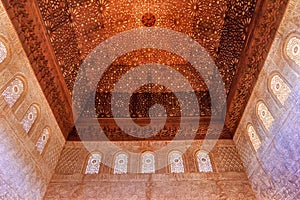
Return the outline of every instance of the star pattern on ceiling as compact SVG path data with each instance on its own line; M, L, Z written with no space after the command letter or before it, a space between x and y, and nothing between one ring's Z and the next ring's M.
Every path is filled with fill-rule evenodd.
M171 29L182 32L190 36L207 49L216 62L226 87L227 93L230 89L231 84L236 71L236 65L244 45L247 33L247 29L251 21L256 1L257 0L239 1L224 0L214 1L186 0L182 1L144 0L119 1L99 0L67 0L63 1L51 0L38 0L38 2L45 25L56 56L66 83L71 92L73 88L73 84L80 66L88 54L99 44L106 39L120 32L144 26L143 19L154 24L158 27ZM165 55L156 55L160 57Z

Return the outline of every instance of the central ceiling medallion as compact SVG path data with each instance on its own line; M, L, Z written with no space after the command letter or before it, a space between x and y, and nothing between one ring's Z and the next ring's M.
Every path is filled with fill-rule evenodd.
M154 26L156 21L156 17L151 13L145 13L142 17L142 24L143 22L144 26L149 27Z

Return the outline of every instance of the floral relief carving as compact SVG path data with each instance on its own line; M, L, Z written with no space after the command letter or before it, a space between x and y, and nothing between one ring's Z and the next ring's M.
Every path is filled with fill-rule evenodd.
M32 127L38 116L38 111L36 107L37 106L32 105L28 110L22 120L21 123L26 133L30 132L29 131Z
M257 105L257 113L258 117L266 129L269 130L274 120L273 116L272 115L267 107L263 102L259 102Z
M291 37L288 42L286 48L286 52L287 56L299 66L300 66L300 39L298 37L294 36L295 37Z
M282 105L284 105L285 102L289 96L290 92L291 94L291 89L289 87L279 75L273 75L271 79L270 88L272 92Z
M85 174L98 174L99 172L101 161L101 155L97 153L92 153L89 158L87 164L85 172Z
M0 64L6 59L7 55L8 51L7 53L7 48L6 47L2 41L0 41Z
M153 154L149 152L150 153L144 153L142 156L142 173L155 173L155 158Z
M171 152L169 156L170 169L171 173L184 173L184 165L182 157L182 154L179 152L174 151L176 152Z
M17 101L21 96L24 91L24 85L23 81L19 78L15 78L7 87L2 93L2 95L4 98L4 99L9 106L10 107L12 107Z

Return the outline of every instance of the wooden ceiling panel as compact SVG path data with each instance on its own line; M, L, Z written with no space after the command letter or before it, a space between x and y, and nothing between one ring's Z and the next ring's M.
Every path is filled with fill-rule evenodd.
M142 21L144 15L151 13L155 19L154 26L171 29L185 33L194 39L204 47L209 52L216 62L226 86L226 90L228 94L239 57L244 46L247 33L247 29L251 21L255 6L256 0L240 1L221 0L217 1L212 0L208 1L194 0L179 1L169 0L133 0L129 1L125 0L114 1L104 0L38 0L41 13L59 64L69 90L72 91L77 72L82 62L91 51L104 40L117 34L124 31L145 26ZM218 54L222 54L221 58Z
M15 0L2 0L15 26L35 72L57 120L65 135L69 135L69 140L77 140L78 136L74 128L69 134L69 128L73 126L71 105L70 101L74 83L80 66L91 51L106 39L124 31L147 26L161 27L181 32L192 38L205 48L213 58L223 80L228 99L228 106L225 125L220 138L232 138L248 100L284 12L287 0L218 0L125 0ZM97 103L97 99L105 97L104 101L108 101L114 85L124 73L140 64L151 63L160 63L168 65L185 76L196 92L200 107L204 112L200 115L206 119L210 119L210 105L209 94L201 76L194 72L192 65L179 56L171 53L156 49L142 49L134 52L129 52L116 60L107 70L105 76L110 78L100 80L95 101L96 105L95 109L98 117L105 121L113 119L109 111L105 110ZM163 97L162 102L173 95L167 88L150 86L151 90L141 87L133 96L133 106L142 107L138 99L150 93L159 95L145 103L150 105ZM131 117L139 117L143 121L148 114L148 109L137 110L133 109ZM111 134L110 140L126 140L131 138L115 134ZM175 111L169 117L180 117L180 112L177 103L172 104ZM198 139L204 138L206 121L200 126ZM170 135L164 133L149 139L169 139ZM87 135L85 140L99 140L97 136ZM167 80L172 78L172 74L165 71L163 75ZM183 91L188 95L190 91ZM194 117L192 113L190 117Z

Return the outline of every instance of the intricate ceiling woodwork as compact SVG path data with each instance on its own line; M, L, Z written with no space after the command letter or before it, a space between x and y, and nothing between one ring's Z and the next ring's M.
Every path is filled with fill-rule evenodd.
M221 0L217 1L185 0L186 1L160 0L135 0L131 1L123 0L119 1L99 0L67 0L63 1L53 0L37 0L41 13L57 59L69 90L72 91L77 72L82 62L91 51L104 40L120 32L144 26L143 22L148 26L154 26L172 29L182 32L190 36L206 48L216 61L228 93L234 75L236 70L236 65L239 59L240 54L244 46L248 28L254 11L256 0L240 1ZM218 57L221 52L222 56Z
M181 1L167 0L133 0L129 1L95 0L31 0L3 0L15 26L35 72L57 120L63 132L67 135L73 123L72 119L70 97L79 67L90 52L103 41L112 36L127 30L145 26L155 26L179 31L186 34L195 40L207 50L215 62L223 79L228 99L228 106L225 125L220 138L231 138L238 124L264 61L284 11L287 0L221 0L217 1L185 0ZM210 100L207 88L201 76L197 74L192 65L179 56L168 52L156 49L142 49L125 54L116 60L107 70L99 83L96 95L96 116L92 116L86 113L81 114L87 117L100 117L99 122L108 138L112 140L135 140L136 138L123 134L113 122L110 106L111 94L115 84L125 73L139 65L149 63L159 63L167 65L184 75L196 93L201 111L201 118L196 138L201 139L206 135L207 124L210 120L218 127L218 119L210 119ZM147 139L171 139L176 131L176 120L181 114L181 108L172 91L165 87L150 84L141 87L131 96L130 115L138 124L147 122L151 105L158 103L162 104L167 111L168 122L158 135ZM101 140L101 136L87 134L84 140ZM70 140L80 139L74 128L69 135ZM163 75L168 80L172 80L172 74L165 71ZM189 130L188 125L180 131L187 131L186 138L181 139L187 139ZM130 117L124 113L119 113L117 117ZM194 117L195 113L191 111L187 117ZM188 95L193 91L181 91ZM140 137L145 133L137 133ZM119 102L120 106L125 103ZM87 130L90 128L82 126Z
M142 49L135 51L129 52L115 60L107 69L102 78L99 82L98 87L98 92L113 92L115 85L124 74L136 67L141 66L145 64L151 63L155 63L169 66L171 68L181 73L187 80L187 84L189 83L193 89L193 91L207 91L207 87L203 79L197 70L187 61L181 57L177 55L163 50L153 49ZM176 80L172 79L172 69L162 69L156 74L160 74L160 77L165 77L165 83L172 81L172 82L176 82ZM125 84L132 85L132 81L129 81ZM142 71L142 73L150 73L146 71ZM149 74L149 76L154 76L151 74ZM160 92L159 90L155 92ZM155 77L148 77L153 78Z
M164 64L181 73L187 80L187 82L179 84L190 84L194 91L181 91L189 100L195 91L198 99L199 105L201 112L201 116L210 116L210 97L206 85L201 76L192 66L192 65L179 56L162 50L148 49L142 49L144 50L134 51L129 53L119 58L108 68L99 82L96 98L96 111L97 117L106 118L112 118L111 105L111 94L114 90L115 85L123 75L133 68L149 63L153 63ZM163 81L162 85L151 85L150 83L149 87L142 86L132 95L132 103L130 107L130 116L134 118L139 117L146 118L144 117L149 117L149 108L155 103L159 103L163 105L167 111L166 113L154 113L159 117L167 114L171 116L181 116L181 109L178 101L176 104L173 100L176 99L176 95L163 86L164 85L168 85L168 81L175 85L176 80L173 79L172 74L172 70L164 68L158 72L161 77L165 77ZM119 90L119 102L120 106L125 106L127 102L123 102L122 93L126 93L127 91ZM198 112L196 110L189 110L187 117L195 116ZM118 112L117 117L129 117L128 113L124 113ZM126 85L130 87L133 85L134 80L127 80ZM155 78L149 72L148 77L150 79ZM148 73L148 71L143 71L140 73ZM189 105L182 105L183 107Z
M86 118L82 121L76 125L76 129L74 128L68 137L68 140L74 141L83 140L91 140L95 141L102 140L109 140L113 141L120 140L136 141L149 140L171 140L177 137L176 139L181 140L204 139L207 135L207 130L211 120L210 118L205 117L200 120L198 129L194 130L191 125L196 122L197 118L189 117L189 123L185 123L180 126L180 117L168 117L165 124L161 126L161 123L160 119L153 119L156 126L149 126L149 128L145 130L139 130L131 126L126 126L128 120L132 119L126 119L122 122L124 129L120 129L112 118L99 118L97 122L89 120L89 118ZM217 134L218 129L222 128L222 124L217 121L219 120L213 120L213 130L211 135L209 135L210 138L221 139L229 139L232 137L229 133ZM149 118L134 118L135 123L139 124L141 126L145 126L149 124ZM99 132L99 123L101 127L100 134ZM77 131L80 131L80 138L79 136ZM196 131L196 134L193 132Z
M142 22L144 26L149 27L154 26L156 21L156 17L151 13L145 13L142 17L141 23Z
M228 107L223 132L235 133L235 131L240 121L242 114L244 111L260 72L264 64L278 28L287 6L288 0L274 1L259 1L255 13L253 22L251 23L249 37L237 67L237 74L233 82L232 87L228 96Z

